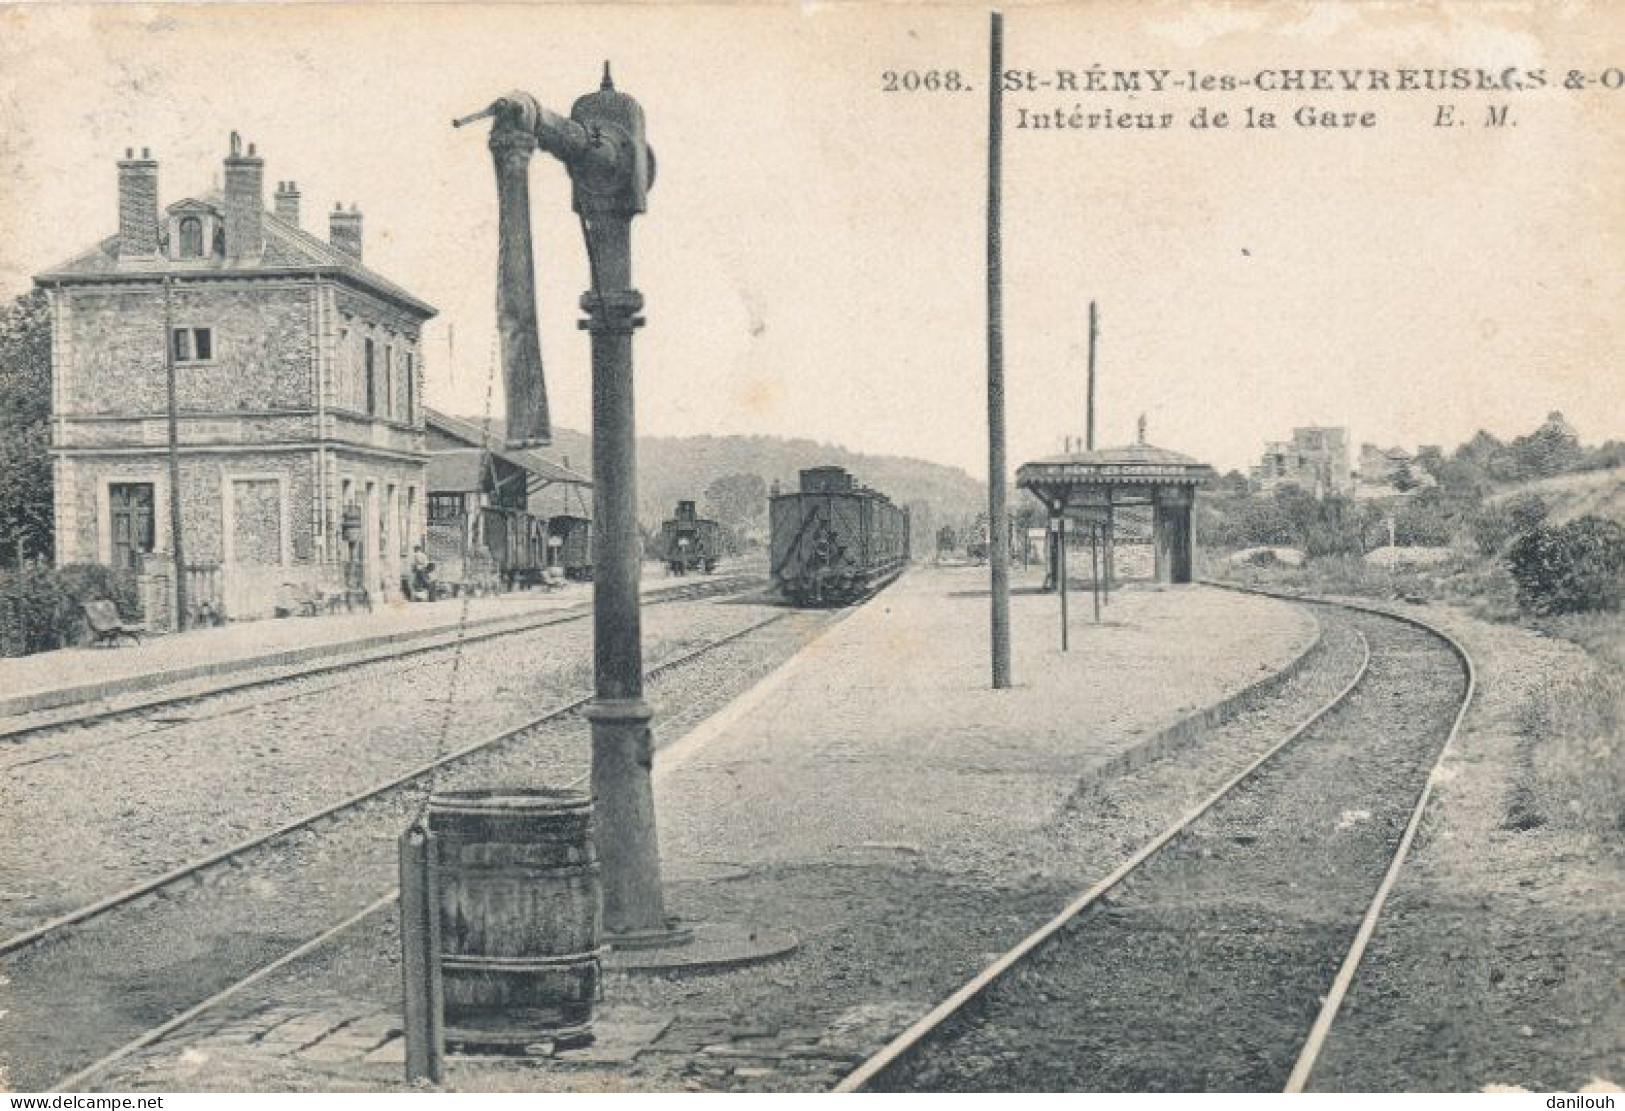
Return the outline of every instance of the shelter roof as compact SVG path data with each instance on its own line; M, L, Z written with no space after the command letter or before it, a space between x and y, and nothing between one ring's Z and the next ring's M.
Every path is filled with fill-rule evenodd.
M1030 491L1047 503L1078 505L1141 502L1155 497L1158 488L1177 487L1194 488L1212 481L1217 475L1212 467L1180 453L1141 442L1125 446L1063 454L1023 464L1017 471L1017 486Z

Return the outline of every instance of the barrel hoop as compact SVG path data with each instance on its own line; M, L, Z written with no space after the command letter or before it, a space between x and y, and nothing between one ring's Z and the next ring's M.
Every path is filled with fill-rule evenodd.
M573 954L514 958L474 956L455 954L442 954L441 961L444 970L485 972L535 972L599 963L607 951L606 946Z
M440 866L443 872L449 867L454 869L459 876L478 876L482 878L496 876L530 879L572 878L597 876L601 870L599 863L555 866L499 862L487 864L463 861L448 862L442 859Z

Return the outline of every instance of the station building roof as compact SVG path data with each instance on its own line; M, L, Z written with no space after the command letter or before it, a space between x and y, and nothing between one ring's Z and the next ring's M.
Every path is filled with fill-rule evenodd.
M485 478L483 463L487 458L498 460L524 472L528 477L527 487L532 490L555 483L590 488L591 479L547 458L538 451L530 449L510 450L504 447L497 429L487 431L478 423L427 408L424 416L429 434L428 485L435 492L474 492L484 488Z

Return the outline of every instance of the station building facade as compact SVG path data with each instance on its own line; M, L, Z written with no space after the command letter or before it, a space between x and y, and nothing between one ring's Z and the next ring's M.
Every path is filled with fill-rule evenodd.
M332 591L347 585L384 600L396 593L413 544L423 534L427 499L422 326L436 310L363 265L362 215L352 207L331 212L327 241L302 230L298 186L279 182L271 211L265 208L263 160L233 134L220 191L159 206L157 161L130 150L117 167L118 232L36 279L51 303L56 562L92 562L130 569L160 582L172 573L171 498L178 502L189 609L236 619L268 615L289 587ZM173 583L149 600L148 621L160 627L173 623L174 612L153 614L173 596ZM171 411L179 489L171 489Z

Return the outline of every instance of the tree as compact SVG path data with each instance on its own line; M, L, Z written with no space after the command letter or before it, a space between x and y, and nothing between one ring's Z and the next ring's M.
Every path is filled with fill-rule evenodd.
M13 561L19 540L25 556L47 556L53 550L52 473L50 458L51 355L49 309L43 291L32 291L0 309L0 560Z
M768 492L766 481L758 474L737 473L719 476L705 488L704 497L707 514L730 528L744 530L761 520L766 515Z
M1442 449L1434 444L1419 447L1414 459L1417 466L1426 474L1438 479L1441 471L1445 464L1445 459Z
M1577 437L1557 413L1553 413L1546 423L1529 435L1516 438L1510 448L1510 454L1519 477L1539 478L1567 472L1576 468L1581 461L1583 453Z

